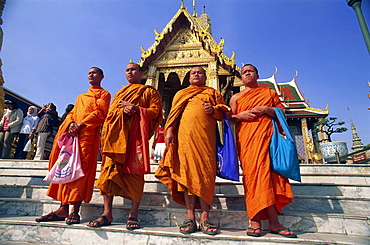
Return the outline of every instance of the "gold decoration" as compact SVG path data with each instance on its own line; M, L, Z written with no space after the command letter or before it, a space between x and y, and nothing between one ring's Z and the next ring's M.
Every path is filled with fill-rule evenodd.
M142 54L141 56L145 58L150 56L151 54L151 50L150 49L147 51L145 51L144 47L143 49L143 45L141 46L140 47Z
M221 63L225 63L229 65L234 65L235 61L235 55L234 51L231 58L227 57L223 52L224 41L225 40L221 39L219 44L215 41L210 32L205 29L200 21L196 16L192 16L183 5L180 8L170 21L160 33L154 28L155 37L155 41L151 47L147 50L142 49L142 55L140 63L143 64L146 58L151 54L156 52L156 48L164 37L164 35L172 31L172 27L175 22L180 15L183 13L188 20L190 24L190 31L199 37L204 43L206 49L210 49L211 51L219 54L219 58ZM198 43L200 42L191 41L184 36L181 36L178 40L181 45L193 43ZM190 35L187 37L195 38L194 34ZM184 56L179 56L184 58Z
M307 137L306 140L306 147L310 155L312 160L317 164L321 164L323 163L322 154L316 153L314 147L314 143L313 145L311 137Z
M296 74L293 79L296 79L298 76L298 72L299 71L295 70Z
M325 108L325 110L314 108L308 107L305 109L309 110L319 112L326 114L330 113L329 112L327 109L329 108Z
M154 31L156 38L155 36L155 40L159 42L159 41L163 39L164 35L163 33L158 33L156 28L155 27Z

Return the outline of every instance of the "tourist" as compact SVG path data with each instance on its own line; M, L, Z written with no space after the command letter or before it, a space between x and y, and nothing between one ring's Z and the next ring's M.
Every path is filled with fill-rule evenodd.
M64 113L61 118L61 123L63 122L70 111L74 108L74 104L68 104L68 106L66 108Z
M187 218L180 227L180 232L186 234L194 233L197 229L197 225L195 213L195 209L201 209L200 220L200 228L204 234L214 235L220 232L218 227L209 220L209 212L212 202L214 194L216 174L216 138L217 120L223 120L223 111L227 110L222 96L220 92L210 87L205 86L206 77L205 70L201 67L195 67L191 69L189 80L190 86L177 92L173 100L172 107L165 126L165 142L167 148L156 172L155 176L170 189L171 195L174 201L186 207L187 211Z
M28 152L29 151L24 151L24 149L27 144L31 144L35 134L39 120L40 120L38 116L37 115L37 107L35 106L30 106L27 111L27 115L23 120L23 124L19 134L16 150L14 157L16 159L26 159Z
M155 139L153 143L154 148L153 157L155 163L158 163L162 158L164 153L165 147L166 149L164 138L164 130L165 120L163 120L157 130L155 135Z
M96 172L98 152L99 151L101 126L105 119L107 114L111 96L109 92L105 90L101 87L101 83L104 76L103 71L99 68L93 67L89 70L87 78L91 86L87 92L78 96L73 109L67 116L63 123L62 123L56 136L57 140L63 134L67 132L72 136L77 135L80 149L80 155L81 165L84 176L72 182L64 184L50 184L46 195L61 202L61 206L56 210L35 220L39 222L65 220L68 225L76 224L80 224L80 217L79 212L82 201L89 203L92 197ZM49 159L49 168L50 170L58 158L60 152L60 148L56 139ZM71 212L69 214L69 204L73 205Z
M288 179L272 171L270 167L269 144L271 139L273 127L271 120L276 117L273 107L284 108L276 92L270 88L259 87L257 81L259 77L257 68L253 65L247 64L241 70L241 79L245 87L243 91L234 95L231 99L230 103L232 110L231 122L236 125L236 130L238 141L238 147L239 157L243 172L243 182L247 211L250 224L246 232L250 236L259 237L261 234L261 220L268 219L270 232L276 234L286 237L293 238L297 237L294 233L280 224L277 216L281 213L282 208L292 202L293 196L292 190Z
M47 103L49 104L44 105L38 113L38 115L40 118L36 131L37 135L36 152L34 158L34 160L44 160L45 158L44 154L46 141L48 137L52 135L53 133L53 127L57 125L58 125L58 114L56 110L56 106L52 103Z
M12 146L13 141L15 137L19 133L22 126L23 116L23 112L18 106L16 102L12 100L5 100L4 102L6 109L4 110L4 114L0 123L1 132L0 133L0 159L6 159L10 158L10 154Z
M126 225L127 230L140 229L140 223L138 219L138 209L143 195L144 181L144 174L150 172L149 143L149 139L154 133L162 119L162 105L160 96L157 90L153 86L141 84L142 68L137 64L131 63L126 66L126 78L129 83L117 92L110 106L107 118L104 124L102 132L102 163L100 176L96 182L96 186L104 197L104 210L101 216L87 225L90 227L98 227L110 225L113 220L112 209L113 200L114 196L121 196L131 200L131 208Z

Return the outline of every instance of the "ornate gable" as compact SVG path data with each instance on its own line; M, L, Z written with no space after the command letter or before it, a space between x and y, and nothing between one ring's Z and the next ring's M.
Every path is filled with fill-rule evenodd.
M205 59L204 54L197 52L189 52L185 49L201 49L209 55L209 59L216 60L219 66L230 73L233 69L235 61L235 53L230 58L223 53L224 40L222 38L219 43L216 42L209 31L209 26L204 26L196 15L191 15L183 5L182 5L175 15L162 31L160 34L154 28L155 38L155 42L146 50L141 46L142 53L140 62L138 62L143 68L145 72L149 68L147 67L160 59L184 59L188 58L193 59L197 57L201 59ZM171 50L184 51L176 55Z

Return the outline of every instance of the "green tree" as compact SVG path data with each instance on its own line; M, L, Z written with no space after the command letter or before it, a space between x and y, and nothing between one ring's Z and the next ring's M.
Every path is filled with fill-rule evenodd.
M340 133L344 132L348 130L346 127L342 127L336 128L335 127L345 124L345 122L338 122L336 123L337 118L335 117L331 117L328 119L324 119L314 124L315 128L313 131L315 133L321 132L326 134L329 142L332 142L331 135L334 133Z

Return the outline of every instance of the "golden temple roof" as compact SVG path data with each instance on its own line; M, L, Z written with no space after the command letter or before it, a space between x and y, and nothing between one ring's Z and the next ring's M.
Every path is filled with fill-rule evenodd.
M138 63L145 71L151 62L155 60L162 54L165 47L172 39L180 29L187 25L189 28L202 43L205 49L218 60L223 66L226 70L231 70L235 63L235 54L233 51L231 57L228 57L223 51L224 44L225 40L221 38L218 44L212 36L212 34L207 30L210 30L209 26L205 26L197 16L198 15L191 15L183 4L177 12L160 33L154 28L155 37L155 41L147 50L141 45L141 59Z

